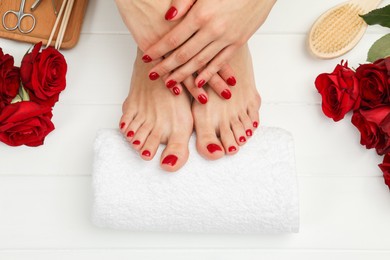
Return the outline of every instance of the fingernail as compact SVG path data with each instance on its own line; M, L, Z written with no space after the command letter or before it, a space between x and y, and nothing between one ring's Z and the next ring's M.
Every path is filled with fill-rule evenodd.
M254 122L253 123L253 127L256 128L258 127L258 122L256 121Z
M120 125L120 129L123 129L125 125L125 123L123 121Z
M178 159L178 157L174 155L169 155L167 156L163 159L162 164L171 165L169 166L174 166L176 163Z
M198 88L204 87L203 86L205 83L205 79L204 81L203 79L199 81L198 84Z
M226 99L230 99L231 97L231 92L227 89L225 89L225 90L221 92L221 96Z
M246 142L246 138L243 136L242 135L239 139L240 142L242 143Z
M127 134L127 137L133 137L134 136L134 132L133 131L129 131Z
M252 130L248 129L247 131L246 129L246 134L248 137L252 136L253 132L252 134Z
M213 153L217 151L222 151L222 150L220 146L216 144L209 144L207 147L207 148L210 153Z
M175 95L179 95L180 93L180 89L178 87L174 87L173 90L173 91Z
M150 80L155 80L159 78L159 74L155 72L151 72L149 75Z
M235 86L236 84L236 80L234 76L230 77L229 77L226 82L227 82L227 84L231 86Z
M173 6L166 12L165 17L166 20L171 20L176 16L178 12L176 8Z
M228 149L229 152L235 152L237 150L235 146L230 146Z
M206 104L208 100L206 96L203 94L202 94L198 96L198 101L202 104Z
M170 80L166 83L166 87L169 88L171 88L175 86L177 83L175 80Z
M146 157L150 157L151 155L150 151L146 150L145 149L142 153L142 155Z
M138 140L136 140L132 143L135 145L140 145L140 141Z
M148 63L152 61L151 57L147 55L144 55L142 58L142 60L146 63Z

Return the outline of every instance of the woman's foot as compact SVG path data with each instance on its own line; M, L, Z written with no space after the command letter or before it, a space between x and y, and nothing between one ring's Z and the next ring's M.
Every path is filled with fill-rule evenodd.
M193 102L192 106L192 110L197 138L197 149L200 154L206 158L213 160L221 158L224 154L231 155L237 153L240 146L245 144L258 126L259 122L259 116L258 112L261 104L261 99L255 85L251 56L247 44L235 54L230 63L237 76L237 85L230 89L232 95L229 100L222 99L212 90L206 86L206 90L209 96L208 104L202 105L197 102Z
M128 96L123 104L123 115L119 123L120 129L135 150L139 151L141 157L145 160L150 160L154 157L159 145L163 143L167 145L161 155L160 163L162 168L167 171L175 171L182 167L187 160L189 155L188 148L188 142L193 130L193 121L189 96L185 93L175 96L166 88L162 80L153 81L147 80L147 73L153 65L142 62L139 50L134 65L130 91Z

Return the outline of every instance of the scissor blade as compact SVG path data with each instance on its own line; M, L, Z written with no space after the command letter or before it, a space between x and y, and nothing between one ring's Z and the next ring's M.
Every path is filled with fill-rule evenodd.
M41 0L36 0L32 5L30 9L32 10L30 11L33 11L38 7L41 2Z

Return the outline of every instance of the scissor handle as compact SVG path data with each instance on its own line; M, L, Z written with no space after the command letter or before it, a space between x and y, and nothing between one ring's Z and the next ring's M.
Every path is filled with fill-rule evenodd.
M18 23L18 28L21 33L26 34L30 33L35 27L36 21L35 17L31 14L25 14L21 15L19 20ZM27 30L23 30L21 24L23 19L27 18L25 17L30 17L32 19L33 23L29 29Z
M10 31L16 30L18 28L19 22L19 12L14 11L10 10L6 12L5 12L2 18L3 27L7 30ZM17 19L16 25L13 27L9 27L6 23L6 17L9 15L14 15Z
M18 29L21 33L26 34L30 33L34 28L36 23L36 20L34 16L30 14L22 14L21 16L20 12L12 11L14 10L10 10L6 12L5 12L2 19L3 25L6 30L11 31ZM21 23L24 18L29 17L32 19L33 23L31 27L27 30L23 30L22 26L21 28ZM17 22L15 26L11 27L8 26L6 22L6 17L9 15L13 15L17 18Z

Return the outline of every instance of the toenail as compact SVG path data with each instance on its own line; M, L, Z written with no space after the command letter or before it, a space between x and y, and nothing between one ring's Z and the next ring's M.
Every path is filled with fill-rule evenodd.
M254 122L253 123L253 127L256 128L258 127L258 122L256 121Z
M230 146L228 149L229 152L235 152L237 150L235 146Z
M123 129L125 125L125 123L123 121L120 125L120 129Z
M240 142L242 143L246 142L246 138L243 136L242 135L239 139Z
M199 81L197 87L198 85L198 88L204 87L202 86L206 83L205 80L204 81L203 79Z
M226 99L230 99L231 97L231 92L227 89L225 89L225 90L221 92L221 96Z
M175 80L170 80L166 83L166 87L169 88L171 88L175 86L177 83Z
M127 137L133 137L134 136L134 132L133 131L129 131L127 134Z
M173 90L173 91L175 95L179 95L180 93L180 89L178 87L174 87Z
M140 145L140 141L138 140L136 140L132 143L135 145Z
M246 134L248 137L252 136L253 132L252 134L252 130L248 129L247 131L246 129Z
M227 84L231 86L235 86L236 84L236 80L234 76L230 77L229 77L226 82L227 82Z
M146 63L148 63L152 61L151 57L147 55L144 55L142 58L142 60Z
M157 80L159 78L159 74L155 72L151 72L149 75L150 80Z
M208 100L206 96L203 94L202 94L198 96L198 101L202 104L206 104Z
M162 164L166 164L172 166L174 166L176 163L178 159L178 157L174 155L169 155L167 156L163 159Z
M207 148L210 153L213 153L217 151L222 151L222 150L220 146L216 144L209 144L207 147Z
M145 149L142 153L142 155L146 157L150 157L151 155L150 151L146 150Z

